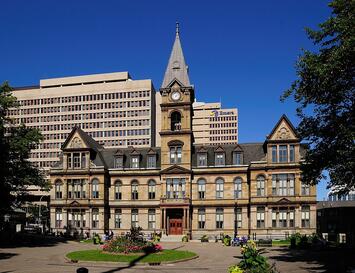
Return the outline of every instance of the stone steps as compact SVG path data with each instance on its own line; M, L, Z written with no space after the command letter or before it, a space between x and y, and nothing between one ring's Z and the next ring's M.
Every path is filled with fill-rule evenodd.
M182 242L182 237L185 235L164 235L166 234L162 235L161 239L159 240L162 242Z

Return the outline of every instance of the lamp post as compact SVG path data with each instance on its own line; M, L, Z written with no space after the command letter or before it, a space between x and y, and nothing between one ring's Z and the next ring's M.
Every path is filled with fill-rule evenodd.
M39 203L39 215L38 213L39 221L40 226L42 223L41 218L42 214L41 216L41 204L42 198L46 195L42 195L40 198ZM43 224L41 228L42 230L42 234L44 231L44 229Z

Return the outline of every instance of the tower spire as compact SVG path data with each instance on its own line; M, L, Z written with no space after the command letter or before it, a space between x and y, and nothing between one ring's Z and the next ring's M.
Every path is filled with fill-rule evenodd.
M185 62L180 40L180 29L179 24L180 23L176 22L176 32L175 39L167 67L165 73L162 85L162 88L166 87L175 79L179 81L182 85L186 86L190 86L190 83L188 73L188 68Z

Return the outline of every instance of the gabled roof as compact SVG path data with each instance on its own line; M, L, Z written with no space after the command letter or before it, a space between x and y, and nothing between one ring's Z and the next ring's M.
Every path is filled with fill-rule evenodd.
M90 136L79 127L77 127L75 126L70 133L63 144L61 148L62 150L65 149L68 144L72 138L73 135L77 132L82 140L83 140L87 147L96 151L102 150L104 148Z
M275 132L282 122L283 121L285 121L287 124L291 129L296 137L298 137L297 134L296 130L292 123L284 113L274 127L269 135L267 135L267 140L271 138L274 134Z
M188 73L188 68L185 61L180 40L179 31L179 23L176 23L176 34L174 44L171 53L162 84L162 88L168 87L172 81L176 80L184 86L190 86L190 83Z

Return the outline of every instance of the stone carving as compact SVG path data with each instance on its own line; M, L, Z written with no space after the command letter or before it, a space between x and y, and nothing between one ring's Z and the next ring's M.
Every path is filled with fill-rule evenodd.
M81 148L82 146L82 142L80 138L76 137L72 140L71 144L71 148Z
M277 132L276 137L276 139L287 139L291 138L291 135L289 130L285 127L281 127Z

